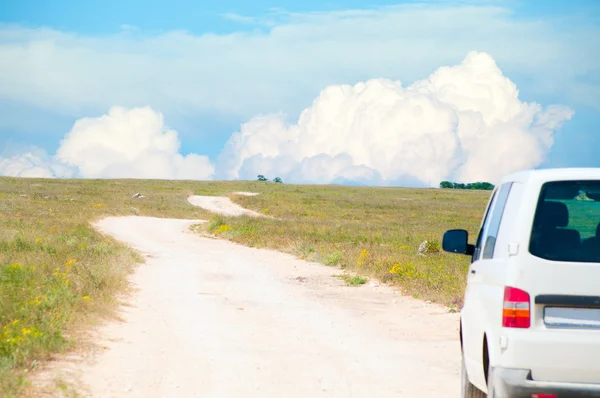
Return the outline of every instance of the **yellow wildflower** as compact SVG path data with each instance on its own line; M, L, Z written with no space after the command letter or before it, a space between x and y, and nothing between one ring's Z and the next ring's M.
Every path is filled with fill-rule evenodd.
M370 259L371 255L367 249L363 249L359 255L358 260L357 262L359 266L362 266L367 263Z
M41 296L36 296L34 299L29 302L30 304L34 306L38 306L41 305Z
M21 270L22 267L21 264L15 263L16 264L11 264L9 268L12 271L16 271Z
M390 270L388 271L393 274L397 274L401 272L402 266L399 264L394 264Z
M216 232L219 233L223 233L229 231L230 227L229 225L225 224L223 224L218 228Z

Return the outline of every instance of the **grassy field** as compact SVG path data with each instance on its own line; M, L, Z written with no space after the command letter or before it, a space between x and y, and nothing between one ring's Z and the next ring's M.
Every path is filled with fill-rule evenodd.
M458 305L462 296L467 259L437 252L443 231L448 228L460 227L475 232L490 192L309 186L299 186L254 182L208 182L61 180L25 180L0 178L0 388L0 397L18 396L26 388L27 375L52 354L72 348L77 341L77 332L84 329L100 318L114 314L119 294L128 292L126 278L140 259L132 250L92 230L90 222L101 217L113 215L139 215L210 220L208 227L213 234L250 246L274 248L311 260L353 271L364 277L374 277L399 286L405 293L450 305ZM186 199L190 194L221 195L243 190L263 193L255 197L232 196L233 200L246 207L274 217L261 219L216 217L187 203ZM429 240L432 253L422 256L417 253L420 242ZM349 277L348 284L361 285L365 279ZM145 195L144 199L131 199L137 191Z
M275 218L228 217L213 216L208 225L209 232L224 238L250 246L271 248L290 253L302 258L341 268L399 286L405 294L453 306L459 306L463 295L468 258L441 252L441 240L444 230L452 228L464 228L470 231L474 240L490 192L429 189L375 188L328 186L323 187L279 186L270 183L269 189L261 195L252 197L234 196L234 200L243 206ZM419 247L425 240L428 253L418 254Z

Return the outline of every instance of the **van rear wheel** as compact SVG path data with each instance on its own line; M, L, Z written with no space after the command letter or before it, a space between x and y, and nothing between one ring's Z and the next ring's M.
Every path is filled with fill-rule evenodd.
M476 388L468 379L464 357L464 354L462 357L461 382L461 398L487 398L487 394Z

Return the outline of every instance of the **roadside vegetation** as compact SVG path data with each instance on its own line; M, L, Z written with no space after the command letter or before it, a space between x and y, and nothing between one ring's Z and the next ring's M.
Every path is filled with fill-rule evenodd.
M79 332L102 317L113 315L119 295L127 292L127 276L141 259L132 250L96 232L89 222L101 217L112 215L141 215L203 219L210 215L188 204L186 198L195 191L209 195L220 195L234 190L251 188L245 183L194 183L159 181L88 181L24 180L0 178L0 398L22 395L27 388L26 380L41 362L54 353L72 349L77 341ZM143 194L145 198L131 199L138 192Z
M440 253L440 242L443 231L449 228L466 228L472 233L476 232L489 192L475 191L345 187L333 186L296 186L270 182L189 182L110 180L40 180L0 178L0 397L18 396L26 391L28 375L53 354L77 347L79 333L104 317L115 315L120 296L127 293L127 277L141 259L135 252L94 230L89 223L102 217L114 215L135 215L210 220L202 227L214 235L250 246L278 249L308 260L350 271L358 276L344 278L349 285L360 285L373 278L398 286L403 293L453 306L460 306L468 259ZM237 191L250 191L262 194L254 197L230 195L235 202L273 218L229 217L216 216L187 203L187 197L191 194L224 196ZM144 198L131 198L139 191Z
M347 285L352 286L359 286L365 284L368 280L365 278L358 276L353 276L346 274L344 274L339 276L342 280L346 282Z
M456 308L461 307L469 259L465 257L444 253L441 249L441 240L445 230L455 228L467 228L473 241L490 193L485 191L464 190L387 188L326 186L295 186L267 183L263 183L262 195L255 196L232 196L233 200L242 206L272 217L266 218L212 216L207 226L209 232L229 240L254 247L265 247L287 252L304 259L334 266L399 287L403 293Z

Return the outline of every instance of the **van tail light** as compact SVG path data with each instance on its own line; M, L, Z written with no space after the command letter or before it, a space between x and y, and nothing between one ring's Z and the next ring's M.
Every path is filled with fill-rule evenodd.
M528 293L519 289L507 286L504 291L504 297L502 321L502 326L509 328L530 328L530 297Z

